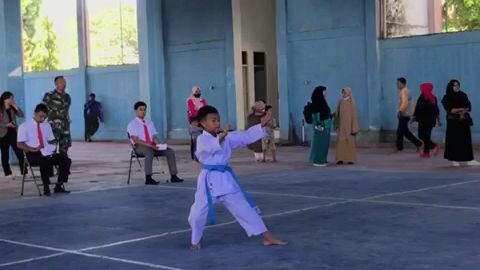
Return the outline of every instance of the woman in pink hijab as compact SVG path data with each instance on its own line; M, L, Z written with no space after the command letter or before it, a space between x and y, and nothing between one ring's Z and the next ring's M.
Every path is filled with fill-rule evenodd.
M201 91L200 87L196 86L195 85L192 89L192 93L190 97L187 98L186 103L187 107L187 111L189 123L193 123L192 122L197 115L199 109L207 105L207 103L205 99L201 98Z
M207 105L206 99L201 98L201 88L195 85L192 89L192 93L190 97L188 97L186 101L187 111L188 120L190 125L189 129L189 133L191 137L191 148L190 146L192 160L196 160L195 154L196 148L196 138L201 134L202 130L199 126L195 118L198 114L199 109Z

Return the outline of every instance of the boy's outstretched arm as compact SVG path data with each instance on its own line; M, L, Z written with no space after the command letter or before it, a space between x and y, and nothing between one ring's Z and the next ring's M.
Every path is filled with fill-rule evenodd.
M264 128L272 118L271 112L268 112L262 119L260 124L253 126L245 131L238 131L230 132L226 138L231 148L236 148L243 147L247 145L255 142L261 139L267 135Z

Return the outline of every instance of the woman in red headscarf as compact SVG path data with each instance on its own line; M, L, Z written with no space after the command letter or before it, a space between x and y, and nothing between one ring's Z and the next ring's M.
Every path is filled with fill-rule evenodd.
M414 117L414 120L418 122L418 136L423 142L424 151L419 156L425 158L430 158L430 150L434 149L433 150L433 155L438 155L440 148L440 146L432 141L431 138L432 129L438 124L440 127L439 114L439 110L437 102L437 99L433 93L433 84L428 82L420 84L420 90L421 94L418 99L416 105L413 117Z

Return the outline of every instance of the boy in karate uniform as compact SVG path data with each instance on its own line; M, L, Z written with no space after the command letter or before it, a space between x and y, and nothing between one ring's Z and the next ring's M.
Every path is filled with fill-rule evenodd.
M222 203L232 214L249 236L261 235L264 246L277 245L287 245L284 241L274 238L268 231L257 211L258 209L253 202L242 190L237 182L235 175L228 165L233 149L245 146L260 139L266 135L263 127L271 120L271 113L264 117L260 124L254 126L244 132L228 132L228 125L220 133L220 119L217 109L211 106L205 106L199 110L197 118L204 130L197 140L196 156L203 167L198 177L195 200L191 208L188 220L192 230L191 249L200 249L203 232L208 217L211 225L215 222L213 204Z

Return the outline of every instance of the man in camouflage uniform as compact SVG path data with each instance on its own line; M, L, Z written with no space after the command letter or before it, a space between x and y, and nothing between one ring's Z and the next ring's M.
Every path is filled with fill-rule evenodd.
M71 145L70 122L69 112L69 108L71 104L71 99L69 94L65 92L66 86L66 82L63 76L58 76L54 78L55 88L53 91L48 92L44 95L43 102L48 108L48 121L52 128L54 135L58 142L57 145L58 149L57 149L60 153L67 154L68 150Z

